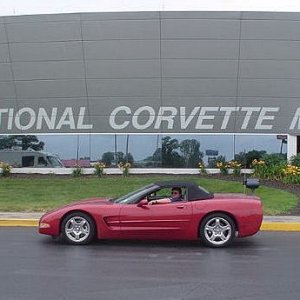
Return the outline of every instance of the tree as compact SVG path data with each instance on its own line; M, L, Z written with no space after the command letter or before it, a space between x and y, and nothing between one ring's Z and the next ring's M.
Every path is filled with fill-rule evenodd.
M124 157L124 153L122 152L116 152L115 155L116 156L115 159L116 165L122 162L123 164L125 160Z
M124 162L129 162L132 166L134 162L134 160L133 155L130 153L128 153L128 154L124 156Z
M253 160L255 159L260 160L266 153L266 151L262 151L252 150L248 152L240 152L240 153L235 155L235 160L242 164L242 166L247 167L245 168L250 168Z
M114 159L114 153L112 152L105 152L104 154L103 152L102 159L101 158L102 162L104 162L106 166L111 166L112 162Z
M130 162L128 163L133 164L134 160L133 155L131 153L125 154L122 152L117 152L116 155L116 161L117 165L119 163L125 163Z
M197 140L193 139L189 140L189 139L182 141L179 146L180 149L182 154L185 161L185 167L189 168L187 167L193 168L198 167L198 164L201 160L202 162L203 154L200 150L200 144Z
M14 140L9 137L5 136L3 137L1 137L0 140L0 147L1 151L3 149L11 149L14 145Z
M162 150L161 148L162 166L165 167L183 167L184 165L184 158L176 151L179 147L179 143L177 139L171 139L171 136L167 136L162 139Z
M162 160L162 150L161 148L157 148L152 157L152 161L156 162L157 164L161 164Z
M30 148L36 151L39 151L44 149L44 142L38 140L38 138L34 135L15 135L11 136L5 136L1 138L0 139L0 149L10 149L14 147L16 147L23 150L26 150Z
M129 153L126 155L125 156L123 152L115 152L117 153L111 152L107 152L103 153L101 161L102 160L107 166L111 166L113 162L117 165L122 162L123 163L124 163L128 162L132 164L134 163L134 159L132 154L130 153Z

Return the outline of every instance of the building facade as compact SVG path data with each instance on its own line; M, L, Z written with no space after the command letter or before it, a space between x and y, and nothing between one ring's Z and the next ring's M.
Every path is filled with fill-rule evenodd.
M288 157L299 152L300 118L300 13L242 12L122 12L80 13L49 15L9 16L0 17L0 135L23 134L151 134L279 134L288 136Z

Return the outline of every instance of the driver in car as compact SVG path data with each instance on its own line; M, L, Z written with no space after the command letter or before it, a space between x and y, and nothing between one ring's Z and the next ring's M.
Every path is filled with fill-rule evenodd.
M171 191L171 196L170 198L166 198L155 200L153 200L148 203L149 205L162 204L170 203L174 202L183 201L184 199L182 195L182 191L180 187L173 187Z

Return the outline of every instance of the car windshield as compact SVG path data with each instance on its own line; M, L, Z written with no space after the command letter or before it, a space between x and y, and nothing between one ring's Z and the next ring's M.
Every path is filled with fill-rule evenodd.
M206 193L208 194L212 194L210 192L201 186L198 186L199 188L200 189Z
M56 157L54 156L47 156L48 161L50 162L51 166L56 167L63 167L63 165L61 161Z
M151 184L152 185L145 186L128 194L112 200L111 201L115 203L123 204L127 204L134 203L138 202L141 198L149 193L151 193L156 187L155 185Z

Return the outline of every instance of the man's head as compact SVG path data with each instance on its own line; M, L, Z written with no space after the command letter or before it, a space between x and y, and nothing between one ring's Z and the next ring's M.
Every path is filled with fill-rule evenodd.
M180 187L173 187L171 192L172 196L172 198L174 198L181 197L182 195L182 191Z

